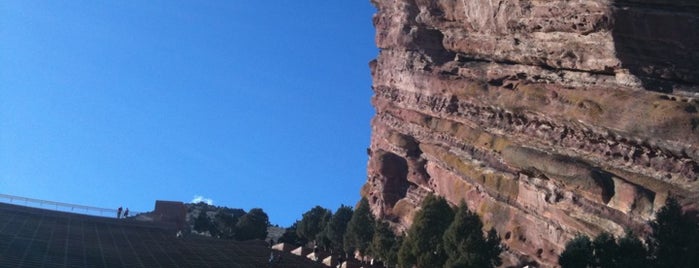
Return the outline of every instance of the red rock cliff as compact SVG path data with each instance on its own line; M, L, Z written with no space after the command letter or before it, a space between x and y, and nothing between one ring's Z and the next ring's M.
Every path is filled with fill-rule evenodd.
M378 10L374 17L379 57L371 63L376 114L373 119L368 178L361 194L368 198L376 215L394 222L398 229L407 229L422 198L431 191L456 204L462 199L483 218L486 228L495 227L510 250L503 255L507 263L535 261L546 267L554 265L566 242L578 233L594 235L604 230L620 236L628 228L643 232L645 223L664 202L668 195L677 196L687 209L696 209L699 201L699 36L699 2L692 0L593 0L587 1L539 0L373 0Z

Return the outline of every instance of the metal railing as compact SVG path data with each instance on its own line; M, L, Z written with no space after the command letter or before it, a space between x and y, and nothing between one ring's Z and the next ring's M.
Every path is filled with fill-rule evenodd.
M0 194L0 202L31 207L51 210L97 216L108 217L116 217L117 213L117 209L113 209L103 208L73 204L58 202L37 199L4 194ZM140 212L129 211L130 216L136 215Z

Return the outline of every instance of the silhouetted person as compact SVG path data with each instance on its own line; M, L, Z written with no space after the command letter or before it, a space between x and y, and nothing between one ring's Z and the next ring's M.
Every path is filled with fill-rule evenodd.
M129 209L127 207L126 210L124 212L123 216L124 218L128 217L129 213Z
M121 218L122 212L122 207L120 206L117 211L117 217L118 219Z

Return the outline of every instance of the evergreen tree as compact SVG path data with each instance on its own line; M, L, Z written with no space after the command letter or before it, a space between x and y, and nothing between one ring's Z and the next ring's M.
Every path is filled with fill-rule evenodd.
M376 221L375 227L375 231L372 240L371 247L371 251L374 257L378 258L384 261L387 267L389 266L397 264L397 254L400 246L400 242L398 237L394 234L390 227L388 223L383 221Z
M233 215L228 213L223 210L219 210L215 215L213 224L217 232L217 236L221 236L219 237L229 239L233 239L236 232L236 225L239 219Z
M298 236L297 231L297 226L299 222L300 221L296 221L296 222L286 229L282 236L278 239L277 243L286 243L298 246L304 245L308 243L308 240L306 240Z
M673 198L668 198L664 207L659 210L654 221L649 222L653 232L648 238L648 247L635 235L630 231L616 243L611 234L601 233L592 243L587 236L579 236L567 243L565 250L559 258L559 263L563 268L572 267L656 267L662 268L669 267L699 267L699 227L695 220L683 214L680 205Z
M643 243L636 235L629 231L625 236L619 239L617 255L615 265L615 267L631 267L640 268L651 267L648 262L648 252L646 248Z
M594 263L593 247L589 237L582 235L576 237L567 243L564 252L560 255L559 259L559 263L562 268L583 268L592 267Z
M614 236L608 233L604 232L600 234L592 241L593 251L596 266L601 267L616 267L616 259L619 255L619 247L616 242Z
M402 267L412 267L413 265L424 268L433 267L442 267L447 257L443 244L443 236L445 231L451 223L454 217L454 212L444 198L430 195L423 200L422 208L416 212L413 222L399 251L399 262Z
M327 225L326 223L326 228L324 228L321 232L316 235L316 237L315 241L317 246L323 249L323 251L329 251L332 247L333 245L329 238L328 233Z
M391 248L386 257L386 262L391 266L400 267L398 266L399 262L399 254L400 248L401 248L404 241L404 236L400 235L396 236L396 241Z
M267 235L267 229L269 225L269 220L268 216L262 209L258 208L253 208L246 214L241 217L238 221L236 225L237 232L236 233L236 237L238 240L265 239Z
M413 248L415 248L415 244L410 237L405 237L398 252L398 261L399 267L411 267L415 266L416 262L417 262L415 254L413 254Z
M370 210L367 198L362 198L348 223L345 235L343 240L344 244L344 249L346 253L351 253L357 250L363 255L368 253L369 246L371 242L374 232L374 218Z
M337 210L332 216L330 220L326 226L323 234L329 244L330 245L323 245L329 248L336 252L342 252L344 245L344 236L346 232L348 224L352 217L353 213L353 209L349 206L341 205Z
M325 208L317 206L303 214L302 219L297 226L297 232L298 236L306 240L311 241L316 241L317 236L321 233L332 215L331 211Z
M502 250L500 246L500 240L494 229L491 229L486 239L483 235L483 225L478 215L468 210L466 203L462 201L456 211L454 219L444 233L443 237L444 241L444 248L448 256L445 267L494 267L502 264L499 255Z
M487 234L485 251L483 251L486 261L490 260L489 264L495 267L502 265L502 261L499 255L503 252L503 248L500 237L497 234L496 230L492 227Z
M195 218L193 229L198 232L203 233L211 230L211 225L212 225L210 220L207 215L205 210L201 209L199 213L196 219Z
M664 207L657 212L656 219L650 223L653 231L649 238L650 243L656 267L662 268L677 267L699 267L699 257L697 257L699 248L697 239L699 239L699 228L695 221L684 215L678 202L672 198L668 198Z

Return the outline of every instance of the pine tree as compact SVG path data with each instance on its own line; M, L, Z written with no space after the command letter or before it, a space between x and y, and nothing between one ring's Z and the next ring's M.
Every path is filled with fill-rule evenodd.
M683 214L680 205L673 198L668 198L664 207L659 210L654 221L649 223L654 232L647 238L648 247L635 235L630 231L616 242L612 235L605 233L598 235L592 243L587 236L579 236L567 243L565 250L559 258L559 263L563 268L572 267L638 267L642 268L649 267L699 267L699 227L695 220Z
M488 233L488 238L483 237L483 225L478 215L468 210L466 203L462 201L456 209L456 213L452 222L444 233L443 237L444 241L444 247L448 257L446 262L445 267L494 267L502 264L499 255L502 250L500 246L500 240L495 230L491 229Z
M487 234L485 250L483 252L485 256L485 260L488 261L489 259L489 264L495 267L502 265L502 261L500 255L503 251L503 247L501 242L501 238L497 234L496 230L492 227Z
M443 234L454 218L454 212L444 198L430 195L425 198L422 204L422 208L416 212L413 222L399 251L399 262L402 267L410 267L414 265L425 268L430 267L442 267L447 257L443 244Z
M678 202L672 198L668 198L664 207L657 212L656 219L650 223L651 227L653 231L649 238L656 267L664 268L667 267L699 267L699 251L699 240L699 228L695 221L684 215Z
M616 242L614 236L608 233L604 232L596 237L592 242L593 250L595 258L595 264L600 267L615 267L616 259L618 256L619 247Z
M588 236L581 235L576 237L570 241L566 244L564 252L560 255L559 259L559 263L562 268L583 268L592 267L594 263L594 256L592 244Z
M616 267L630 267L641 268L650 267L648 260L649 253L641 240L632 232L628 231L625 236L619 239L617 255L615 263Z
M323 233L329 243L328 247L332 248L336 252L342 252L344 245L344 236L346 232L348 224L352 217L353 213L353 209L349 206L341 205L337 210L332 216L330 220L326 226Z
M388 223L383 221L376 221L375 227L375 231L372 240L371 247L371 251L374 257L376 257L384 261L387 267L389 266L397 264L397 255L400 244L399 238L394 234L390 227Z
M199 213L196 219L195 218L193 229L198 232L203 233L211 230L211 225L212 225L210 220L207 215L206 211L202 209Z
M267 235L267 229L269 226L269 220L268 216L262 209L258 208L253 208L246 214L241 217L238 221L236 225L237 232L236 233L236 239L241 240L260 239L264 240Z
M215 219L213 223L217 231L217 235L221 237L221 238L230 239L234 238L234 234L236 233L236 225L239 219L234 215L228 213L223 210L219 210L215 215L214 219Z
M405 236L400 235L396 236L396 241L391 248L387 255L387 261L389 265L395 265L395 267L400 267L398 266L399 262L399 251L404 241L404 237Z
M318 235L322 232L332 215L331 211L325 208L319 206L315 206L315 207L303 214L302 219L297 226L297 232L298 236L305 239L309 241L316 241Z
M323 251L329 251L332 247L333 246L332 242L329 237L328 232L327 223L325 228L319 233L316 236L315 242L317 246L323 249Z
M645 245L630 231L617 242L614 236L608 233L604 232L600 234L590 243L588 236L579 236L567 243L565 251L560 255L559 262L563 268L572 267L590 267L611 268L618 267L622 268L627 267L632 267L641 268L650 267L648 261L648 254Z
M296 246L300 246L308 243L308 240L306 240L298 236L297 231L297 226L299 222L300 221L296 221L296 222L286 229L284 233L282 235L278 240L279 243L286 243L291 244Z
M351 253L357 250L363 255L368 253L369 248L374 232L374 218L370 210L367 198L362 198L348 223L346 232L344 238L344 249L346 253Z

